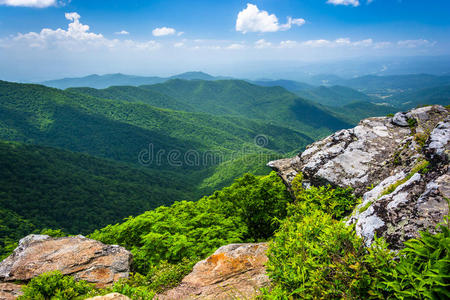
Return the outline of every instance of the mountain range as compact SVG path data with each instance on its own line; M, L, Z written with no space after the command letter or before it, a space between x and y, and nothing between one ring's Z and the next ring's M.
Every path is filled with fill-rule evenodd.
M411 88L421 76L393 77L385 93L395 86L403 89L383 98L361 92L358 87L364 85L364 79L375 83L366 85L372 89L384 86L380 78L353 79L355 89L344 85L315 86L287 80L248 81L215 77L199 72L190 72L168 78L130 76L118 74L57 81L65 87L76 81L85 88L73 86L63 90L42 85L0 81L0 146L2 163L0 192L4 216L15 216L13 220L26 220L28 228L60 228L67 232L85 232L162 205L168 205L176 201L198 199L232 183L234 179L249 171L259 176L267 173L266 161L301 152L306 145L337 130L350 127L365 117L386 115L402 108L431 103L449 104L449 85L423 89ZM425 87L447 82L445 76L424 76ZM37 207L46 213L36 214ZM83 214L87 209L93 213Z

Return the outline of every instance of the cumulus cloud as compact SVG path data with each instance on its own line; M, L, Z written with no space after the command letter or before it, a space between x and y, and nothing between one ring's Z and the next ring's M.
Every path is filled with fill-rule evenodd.
M160 28L155 28L152 32L153 36L159 37L162 36L172 35L176 33L176 30L174 28L166 27L162 27Z
M128 35L129 33L129 32L125 30L122 30L118 32L115 32L116 35Z
M348 38L339 38L335 40L334 41L322 39L315 40L311 40L303 42L302 45L312 47L369 47L374 45L374 43L372 39L368 39L356 41L352 41Z
M57 5L57 0L0 0L0 5L10 6L31 7L43 8Z
M130 40L121 41L117 39L108 39L99 33L90 32L90 27L80 22L81 16L75 12L70 13L65 13L65 18L70 21L67 29L54 29L44 28L39 32L19 33L15 36L11 38L3 40L1 46L5 48L9 48L17 46L21 48L26 47L37 49L64 49L70 51L83 51L101 48L107 48L111 49L120 47L124 47L136 49L155 49L161 46L154 41L139 42Z
M281 41L279 45L280 48L294 48L294 47L298 46L298 42L290 40L285 40L287 41Z
M286 30L290 29L294 25L300 26L304 24L305 20L301 18L294 18L288 17L288 20L286 24L280 24L275 14L270 14L266 11L260 10L256 5L248 3L246 8L239 12L237 17L235 30L243 33L252 32L274 32Z
M267 40L261 39L255 42L255 48L259 49L268 48L272 46L272 43L265 41Z
M406 48L428 47L431 47L435 45L437 43L435 42L431 42L427 40L423 39L418 39L416 40L402 40L397 42L398 46Z
M329 4L338 5L352 6L356 7L360 5L360 4L359 0L327 0L328 5ZM370 3L371 1L367 2Z
M234 43L230 45L225 48L225 49L232 50L238 50L243 49L246 47L242 44Z
M332 43L330 41L322 39L317 39L319 40L309 40L302 43L302 45L312 47L323 47L332 45Z

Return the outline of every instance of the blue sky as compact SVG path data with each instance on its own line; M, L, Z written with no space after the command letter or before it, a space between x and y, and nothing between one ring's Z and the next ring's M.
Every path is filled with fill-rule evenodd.
M120 72L147 75L163 75L190 70L203 70L218 73L223 69L227 74L246 64L279 61L311 62L376 57L450 55L450 0L281 0L245 1L167 0L163 1L141 0L106 0L102 1L74 0L69 1L49 0L0 0L0 77L9 80L32 80L97 73Z

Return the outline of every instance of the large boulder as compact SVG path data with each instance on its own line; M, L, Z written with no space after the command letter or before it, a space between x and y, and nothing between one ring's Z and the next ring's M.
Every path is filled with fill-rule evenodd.
M231 299L240 298L249 299L255 296L260 288L269 284L269 278L265 274L265 270L267 243L261 243L253 244L249 243L247 244L232 244L220 247L215 253L204 260L197 263L194 267L192 272L183 279L181 284L175 288L163 294L158 296L158 299Z
M23 294L21 290L22 286L22 285L11 283L0 283L0 300L13 300Z
M119 293L112 293L102 296L98 296L86 299L84 300L131 300L130 298Z
M302 153L293 158L272 161L268 165L278 172L289 189L297 173L302 172L304 186L329 184L342 187L352 187L357 195L362 197L362 203L355 209L347 224L356 224L356 231L370 245L376 235L385 237L393 249L401 248L405 240L416 237L421 230L433 230L448 212L449 183L448 166L450 146L450 123L448 110L441 106L428 106L397 114L393 118L387 117L370 118L363 120L354 128L339 131L322 140L313 143Z
M11 255L0 263L0 281L4 282L21 281L27 281L39 275L50 271L59 270L62 274L71 275L78 280L85 280L94 284L98 287L105 287L122 278L128 277L130 269L130 265L132 257L131 253L122 247L114 245L106 245L100 242L80 236L55 238L45 235L30 235L21 239L18 246Z

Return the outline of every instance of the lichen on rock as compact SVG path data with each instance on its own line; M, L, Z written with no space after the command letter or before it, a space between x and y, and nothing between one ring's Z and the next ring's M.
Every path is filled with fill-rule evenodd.
M450 186L448 165L450 146L450 122L448 110L441 106L435 105L395 114L393 118L387 117L370 118L363 120L354 128L339 131L322 140L313 143L302 153L293 158L273 161L267 165L276 170L289 189L295 175L301 172L305 181L315 185L329 184L341 187L352 187L356 195L362 196L362 203L356 207L353 213L347 220L347 224L354 224L358 234L365 239L366 244L371 244L375 236L386 238L392 249L399 249L407 239L418 237L419 231L424 230L432 231L448 212L448 202Z

